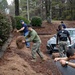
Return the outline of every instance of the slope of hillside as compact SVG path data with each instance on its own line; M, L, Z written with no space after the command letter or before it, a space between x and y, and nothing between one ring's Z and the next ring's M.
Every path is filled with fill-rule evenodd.
M32 57L31 56L31 47L29 48L24 47L23 49L18 49L16 46L16 42L15 44L16 38L17 37L19 36L14 36L11 43L10 44L7 50L6 50L4 55L2 59L0 59L0 75L61 75L60 71L58 69L53 62L53 61L50 57L46 52L46 45L47 41L51 36L52 38L52 35L56 33L57 26L60 24L60 21L56 21L52 22L52 24L48 24L47 22L43 22L42 26L44 26L44 28L38 28L40 29L35 28L35 30L39 33L43 33L41 32L46 33L50 33L50 36L49 34L47 35L40 35L42 41L41 48L42 52L44 53L44 57L48 60L44 61L42 61L39 57L38 55L37 62L33 63L35 62L31 62ZM65 22L68 28L69 27L75 27L75 22L71 21L72 22L66 21ZM32 43L31 44L32 46Z

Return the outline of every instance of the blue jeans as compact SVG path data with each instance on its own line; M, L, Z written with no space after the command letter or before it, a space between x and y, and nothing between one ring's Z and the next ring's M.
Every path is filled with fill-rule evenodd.
M26 47L30 47L30 43L29 42L25 42L26 46ZM27 36L29 32L25 32L27 33L24 33L24 36Z

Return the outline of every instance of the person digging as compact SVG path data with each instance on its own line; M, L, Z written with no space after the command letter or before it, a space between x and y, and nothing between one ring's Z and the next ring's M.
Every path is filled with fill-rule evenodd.
M31 51L32 54L32 58L34 58L30 61L36 62L36 52L44 62L46 60L43 55L43 54L40 50L41 40L37 33L32 27L30 24L28 26L27 24L29 32L30 33L26 36L25 37L25 42L24 40L22 41L23 43L26 42L33 42L32 51L31 49L32 53Z

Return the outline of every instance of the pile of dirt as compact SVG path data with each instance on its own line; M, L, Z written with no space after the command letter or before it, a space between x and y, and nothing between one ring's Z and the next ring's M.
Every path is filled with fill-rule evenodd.
M35 28L35 30L39 33L43 32L44 33L50 33L50 35L40 35L42 41L41 48L42 52L44 53L44 57L48 60L44 61L42 61L39 57L38 55L37 58L37 62L32 62L31 59L32 59L31 54L31 47L29 48L24 47L23 49L18 49L16 45L16 37L19 37L17 36L15 37L14 35L14 37L7 50L6 50L4 55L3 58L0 59L0 75L61 75L60 71L58 69L51 58L50 57L46 52L46 48L47 40L51 37L56 33L56 30L58 26L60 23L60 21L56 21L51 24L47 23L48 22L43 22L43 24L44 28L38 28L40 29ZM68 27L75 27L75 26L74 26L75 22L71 21L73 22L66 21L65 22L67 26ZM31 45L32 47L32 42Z
M31 54L31 50L25 47L22 49L18 49L16 46L16 38L14 38L12 42L10 44L7 50L6 51L4 56L0 62L0 75L61 75L59 71L53 63L52 59L50 59L50 58L46 56L46 53L44 56L47 60L46 61L42 61L37 55L37 62L32 62L31 59L32 59Z

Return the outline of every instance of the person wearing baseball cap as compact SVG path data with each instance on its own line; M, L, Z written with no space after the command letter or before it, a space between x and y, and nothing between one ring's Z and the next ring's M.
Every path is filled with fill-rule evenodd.
M18 32L23 31L24 32L24 36L27 36L29 32L28 29L27 24L22 20L20 20L21 25L22 23L22 28L16 31ZM29 42L25 42L27 48L29 48L30 47L30 43Z

